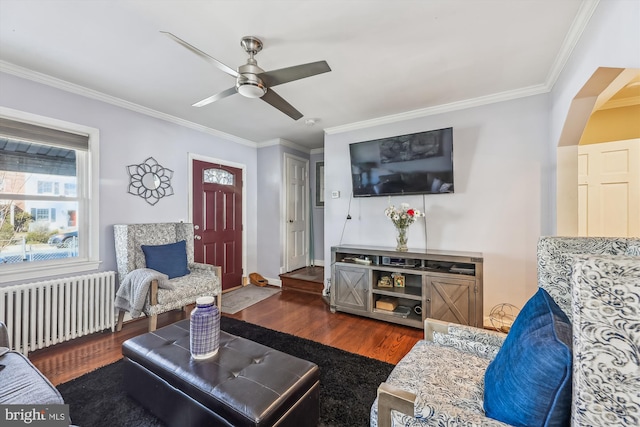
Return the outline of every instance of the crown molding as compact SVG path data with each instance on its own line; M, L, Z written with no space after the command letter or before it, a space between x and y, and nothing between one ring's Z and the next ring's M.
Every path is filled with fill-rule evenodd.
M555 84L583 33L592 16L600 1L601 0L583 0L571 26L564 39L563 43L549 72L546 79L546 85L550 93Z
M281 144L281 140L280 138L276 138L274 139L273 139L261 142L257 144L257 148L264 148L272 146L276 146Z
M255 148L256 148L258 143L186 120L155 110L112 96L75 84L7 62L0 60L0 71L9 74L82 96L100 101L123 108L189 128L233 142Z
M272 146L279 145L285 146L307 154L310 154L311 149L298 144L288 140L281 138L278 138L266 141L257 144L257 148L264 148Z
M310 150L310 154L312 155L319 154L323 154L324 152L324 147L320 148L314 148Z
M449 112L501 102L544 93L548 92L546 85L541 84L509 91L502 92L476 98L439 105L397 114L348 124L324 129L327 134L334 134L352 131L376 126L394 123Z
M280 144L287 147L291 148L304 153L309 154L311 149L285 139L280 139Z
M336 134L346 132L423 117L506 101L550 92L552 89L593 14L600 0L585 0L580 3L580 7L546 78L545 83L466 100L459 101L407 112L323 129L326 134Z

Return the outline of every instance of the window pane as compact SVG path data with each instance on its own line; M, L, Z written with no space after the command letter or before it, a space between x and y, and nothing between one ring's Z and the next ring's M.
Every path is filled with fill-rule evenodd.
M0 263L21 263L27 261L40 261L78 256L78 240L77 223L78 201L65 201L61 196L77 198L76 151L38 143L27 142L0 137L0 180L3 184L0 196ZM45 200L53 196L60 197L61 200Z
M39 223L46 222L44 221L48 222L49 220L49 209L45 209L39 208L41 209L35 209L36 214L35 215L35 221Z
M77 257L79 239L77 225L78 202L24 200L18 202L0 199L0 263L16 263L28 261L40 261L63 258Z
M75 186L76 182L77 168L76 151L42 144L21 141L0 137L0 179L3 183L2 192L22 194L33 194L55 196L61 193L60 189L65 188L67 184Z
M223 185L234 185L234 175L229 172L225 170L216 168L204 170L204 175L203 179L204 183L213 183Z
M54 196L76 197L76 192L77 180L75 176L49 175L19 172L9 172L0 170L0 179L4 178L4 189L0 192L29 195ZM64 194L60 194L60 188L64 188Z
M98 129L23 112L16 112L6 109L0 113L0 284L43 278L53 275L71 274L96 270L99 264L99 234L95 231L93 209L99 209L98 182L86 178L99 175L99 164L96 149L99 143Z
M75 197L77 196L76 189L76 184L74 183L65 183L64 186L64 196L71 197Z

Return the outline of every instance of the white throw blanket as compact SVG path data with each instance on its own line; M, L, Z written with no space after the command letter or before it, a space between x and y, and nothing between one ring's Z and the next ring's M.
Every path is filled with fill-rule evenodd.
M132 318L136 318L140 316L146 300L150 285L153 280L157 280L160 288L170 289L174 288L169 283L168 276L152 269L146 268L142 268L131 271L124 277L115 297L115 308L129 312Z

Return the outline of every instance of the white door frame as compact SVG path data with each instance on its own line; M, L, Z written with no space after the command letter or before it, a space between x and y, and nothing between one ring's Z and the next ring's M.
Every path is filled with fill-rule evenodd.
M309 169L309 159L307 159L285 152L283 158L283 175L281 192L282 196L281 214L280 217L282 218L281 245L284 249L282 262L281 273L284 273L288 271L289 253L287 230L287 215L289 202L288 197L288 160L293 159L305 163L306 175L305 183L306 205L306 211L309 215L310 204L309 189L309 178L310 174ZM305 263L309 266L309 248L307 247ZM305 218L305 222L308 229L309 226L309 218ZM307 246L309 245L309 230L307 230Z
M247 183L246 174L246 165L238 163L211 157L189 152L188 157L188 218L189 222L193 223L193 161L197 160L209 163L218 164L242 170L242 222L243 226L242 233L242 259L243 279L248 276L247 263L247 204L247 194L246 187Z

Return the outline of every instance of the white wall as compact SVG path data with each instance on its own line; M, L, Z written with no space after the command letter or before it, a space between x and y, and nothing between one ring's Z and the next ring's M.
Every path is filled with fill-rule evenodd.
M310 154L310 179L311 209L313 221L313 260L315 265L325 265L324 256L324 207L320 207L316 206L316 183L319 178L316 175L316 164L324 161L324 152L314 153ZM325 193L325 199L328 197Z
M595 12L568 60L551 93L550 100L550 136L547 147L550 159L549 168L548 196L545 205L542 228L545 234L556 234L556 190L557 146L571 102L577 93L599 67L630 68L640 68L640 2L636 0L601 0Z
M259 148L257 155L258 159L257 180L257 204L258 208L257 221L257 241L259 257L257 261L257 272L267 279L269 283L278 285L280 283L279 274L284 271L285 262L284 221L286 220L284 211L285 187L283 183L285 162L283 154L287 153L308 160L310 155L285 145L278 144Z
M507 302L522 306L535 291L537 284L535 251L540 234L542 187L542 171L546 163L545 148L548 143L548 100L546 94L526 98L339 134L328 134L325 140L325 183L327 192L337 190L341 192L341 198L325 200L325 260L330 260L330 247L342 243L387 246L395 247L395 229L383 212L388 203L388 197L351 199L349 143L453 126L455 193L420 196L395 196L390 201L396 205L406 202L426 212L426 239L424 223L415 223L409 229L409 248L483 252L484 258L484 310L486 314L498 303ZM325 267L325 278L330 277L330 266ZM353 219L345 220L349 212Z
M103 102L67 92L45 85L0 72L0 105L18 110L97 128L100 132L100 248L101 270L115 270L115 254L112 225L119 223L161 222L188 220L188 182L188 152L246 165L247 179L245 185L247 193L247 225L246 223L248 270L255 271L257 258L256 231L257 194L256 187L256 149L166 121L151 117ZM150 156L163 166L174 171L172 182L174 195L162 199L154 206L149 205L144 199L127 193L129 178L126 165L141 163Z
M282 154L279 146L275 145L258 149L258 180L257 185L258 189L257 196L258 216L257 239L259 258L257 262L257 272L266 278L271 283L275 279L279 280L278 276L281 257L280 243L281 235L280 212L282 201L281 195L282 171Z

